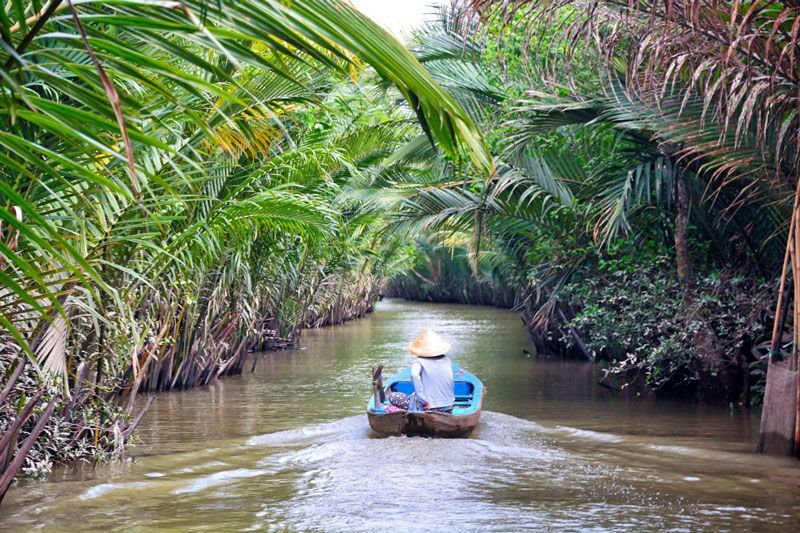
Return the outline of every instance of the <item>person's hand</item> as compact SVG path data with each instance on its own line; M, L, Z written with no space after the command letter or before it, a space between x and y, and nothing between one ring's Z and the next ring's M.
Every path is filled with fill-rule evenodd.
M427 410L430 408L428 403L426 402L425 401L423 407L426 411Z

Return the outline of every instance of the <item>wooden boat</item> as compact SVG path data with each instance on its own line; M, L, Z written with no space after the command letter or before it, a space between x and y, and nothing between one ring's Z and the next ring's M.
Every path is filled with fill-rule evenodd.
M367 413L370 426L375 433L386 436L396 435L443 437L462 437L468 435L476 426L480 418L484 393L485 389L481 381L474 375L453 363L455 403L452 414L434 411L414 412L402 410L388 412L383 401L381 392L401 392L407 394L413 393L414 389L409 367L389 378L384 389L380 375L381 366L373 375L374 391L368 405Z

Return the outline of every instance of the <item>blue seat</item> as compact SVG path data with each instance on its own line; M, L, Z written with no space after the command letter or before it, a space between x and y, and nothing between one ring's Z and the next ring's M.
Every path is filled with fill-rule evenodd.
M457 401L461 399L472 399L473 395L473 388L472 384L465 382L454 382L454 395ZM401 381L392 384L391 389L395 391L411 395L414 391L413 383L410 381Z
M459 407L468 407L472 405L474 399L473 392L474 388L471 383L460 381L456 381L454 384L454 391L455 401L454 406ZM413 382L409 381L400 381L391 385L391 390L409 395L414 392Z
M401 382L394 383L391 387L394 391L403 393L409 395L414 392L414 387L412 381L399 381Z
M471 383L460 381L456 381L454 384L454 394L456 397L465 396L472 396L473 390L473 386Z

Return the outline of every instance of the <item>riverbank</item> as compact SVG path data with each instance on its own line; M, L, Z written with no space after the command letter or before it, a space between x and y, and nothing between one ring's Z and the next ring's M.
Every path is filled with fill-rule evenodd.
M152 393L205 387L224 377L240 375L248 364L253 370L259 361L248 353L283 350L295 346L303 329L337 325L361 318L372 311L380 283L374 282L368 273L369 280L329 282L291 327L267 321L274 329L261 326L262 337L236 336L236 320L213 329L212 343L206 342L201 349L207 353L184 359L174 357L180 342L177 338L170 343L151 341L142 349L141 366L136 372L132 366L117 374L95 371L87 363L77 369L71 390L68 394L54 385L42 385L37 369L18 353L12 342L0 351L0 375L6 375L0 402L0 427L2 431L2 449L13 451L0 477L4 487L2 494L10 487L15 477L40 478L47 476L55 466L79 462L118 461L126 456L128 444L153 401ZM165 351L153 358L153 351L159 345ZM136 399L139 394L147 394L146 399ZM47 404L43 411L36 406Z
M562 528L717 529L787 528L798 519L797 464L787 459L754 455L752 450L758 431L758 415L710 406L649 399L632 401L596 385L600 369L592 363L528 357L522 350L530 343L527 331L515 313L486 307L430 304L385 300L366 318L337 327L305 331L298 348L273 353L260 360L255 372L220 380L209 387L159 395L137 431L141 441L132 448L132 461L105 465L79 473L58 472L55 483L25 483L8 495L0 526L17 529L38 526L97 528L215 528L280 527L286 529L339 531L370 528L389 519L412 529L423 520L446 527ZM454 345L452 358L481 377L488 387L485 415L472 438L458 440L370 438L364 410L370 389L369 368L379 361L391 372L410 362L404 347L425 326L441 331ZM385 496L385 479L414 491L431 489L433 496L409 513L408 506Z
M744 408L761 408L766 382L766 356L773 319L779 279L768 280L737 269L697 269L690 291L681 284L674 260L666 250L639 252L629 242L621 251L613 252L595 247L582 260L582 268L561 267L547 279L538 278L539 265L522 262L503 271L478 265L477 275L470 267L467 249L456 250L448 260L440 260L445 251L436 248L432 256L418 259L410 272L389 284L389 294L414 301L480 303L515 309L527 327L538 352L569 359L597 361L606 372L600 378L610 389L625 390L636 397L651 396L687 399L699 403Z

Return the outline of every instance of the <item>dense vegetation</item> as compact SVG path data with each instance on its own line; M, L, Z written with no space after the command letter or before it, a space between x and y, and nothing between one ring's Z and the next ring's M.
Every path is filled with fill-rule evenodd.
M431 245L436 252L416 260L412 272L393 281L392 292L413 298L508 305L509 288L541 351L604 361L609 385L645 393L676 394L714 403L759 404L764 386L765 364L798 168L799 125L797 8L780 2L725 4L710 1L672 2L497 2L476 0L451 7L436 24L417 34L414 51L441 84L452 92L481 127L497 159L497 174L490 179L457 169L448 161L439 165L440 183L425 188L403 211L440 237Z
M422 132L444 152L459 159L459 144L469 148L475 164L489 170L491 161L471 120L397 41L352 9L335 2L126 2L9 2L0 7L1 76L0 149L0 370L4 376L0 402L1 441L0 495L19 471L39 475L55 461L120 453L147 405L135 401L137 393L187 388L242 371L247 351L290 345L302 327L337 323L368 312L384 279L411 253L397 236L381 234L384 206L354 192L385 176L415 171L404 160L386 161L399 146Z
M393 293L412 298L518 307L541 351L605 361L612 385L747 405L758 400L764 380L765 331L772 316L798 169L800 128L797 8L773 1L729 5L699 0L684 3L456 2L413 38L409 51L363 16L335 0L194 2L14 0L0 8L0 93L0 371L4 376L0 400L0 495L18 472L46 473L52 462L120 453L148 404L136 401L137 393L187 388L242 371L248 351L288 346L303 327L337 323L367 313L388 279Z

